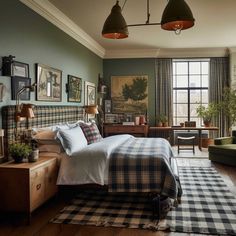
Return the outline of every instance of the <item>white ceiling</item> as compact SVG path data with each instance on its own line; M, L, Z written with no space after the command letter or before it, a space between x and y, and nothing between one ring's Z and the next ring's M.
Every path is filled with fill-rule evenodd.
M170 50L177 49L194 49L196 52L198 48L231 48L236 47L236 0L185 0L191 9L195 19L195 26L187 30L182 31L180 35L176 35L172 32L162 30L159 26L129 27L129 37L126 39L118 40L106 39L102 37L101 33L104 22L116 0L49 0L56 8L60 10L59 13L63 13L101 46L107 54L112 51L120 52L131 51L147 51L165 49ZM123 15L126 20L127 24L141 23L145 23L146 19L146 0L128 0L123 10ZM150 14L151 12L150 22L160 22L162 13L168 0L150 0ZM39 0L44 4L48 2L48 0ZM124 0L120 0L120 5L123 6ZM29 2L30 1L36 2L36 0L24 0Z

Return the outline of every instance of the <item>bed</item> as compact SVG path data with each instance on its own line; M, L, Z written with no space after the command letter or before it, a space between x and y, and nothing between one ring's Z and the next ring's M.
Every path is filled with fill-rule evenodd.
M91 144L70 156L66 155L62 156L60 169L57 183L60 185L70 185L91 184L108 185L108 191L113 192L153 192L173 198L177 198L178 192L175 175L178 174L173 172L171 165L175 165L172 150L168 141L161 138L136 138L131 135L116 135L114 136L106 137L98 142Z
M68 150L62 145L67 152L59 152L61 162L57 184L63 186L95 184L101 186L107 186L109 192L146 193L152 193L151 202L156 206L153 212L159 218L159 209L161 196L176 199L181 197L181 188L178 177L178 168L169 143L167 140L160 138L136 138L131 135L117 135L100 139L85 145L81 148ZM76 106L35 106L36 119L30 121L30 127L44 127L66 122L72 124L83 118L83 109ZM6 148L11 141L14 133L14 106L8 106L2 108L3 128L6 134L5 139ZM82 138L76 139L72 136L71 140L77 140L77 145L83 143ZM25 130L24 124L22 122L19 129ZM64 132L71 132L75 127Z

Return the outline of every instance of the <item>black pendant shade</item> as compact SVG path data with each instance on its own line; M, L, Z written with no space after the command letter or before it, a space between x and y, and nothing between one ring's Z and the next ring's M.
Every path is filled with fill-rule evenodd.
M193 26L195 21L193 17L193 15L189 7L185 1L183 0L169 0L168 4L164 10L161 21L161 28L165 30L175 31L179 31L187 29Z
M180 34L181 30L183 30L193 27L195 19L193 17L191 10L185 1L186 0L169 0L163 12L161 22L159 23L150 23L149 20L150 16L149 7L149 0L147 0L147 19L146 23L139 24L135 24L127 25L125 20L121 13L122 9L119 5L119 1L118 0L112 9L110 14L107 18L104 24L102 32L103 37L113 39L120 39L127 38L129 33L128 31L128 27L138 26L161 25L162 29L170 31L175 31L176 34ZM125 0L124 6L125 5L127 0Z
M107 18L104 24L102 32L103 37L113 39L118 39L127 38L129 33L128 32L128 28L125 20L121 13L121 8L119 5L119 1L117 1L115 5L113 7L110 14Z

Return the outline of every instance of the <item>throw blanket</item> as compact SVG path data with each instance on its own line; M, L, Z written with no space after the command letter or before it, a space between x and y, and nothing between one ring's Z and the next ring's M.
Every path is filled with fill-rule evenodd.
M117 147L111 152L111 156L109 162L109 169L108 188L110 192L154 192L175 199L178 193L178 189L176 179L171 169L170 164L171 158L173 155L169 142L167 140L159 138L135 138L131 139Z

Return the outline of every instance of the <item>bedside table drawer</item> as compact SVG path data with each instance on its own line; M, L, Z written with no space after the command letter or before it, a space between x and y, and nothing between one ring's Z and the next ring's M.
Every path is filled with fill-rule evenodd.
M48 199L54 195L57 191L57 187L56 183L58 174L58 164L56 159L51 163L52 164L45 167L45 199Z
M30 173L30 195L31 199L30 204L30 210L32 211L44 202L45 184L45 177L44 179L45 172L45 168L38 168Z

